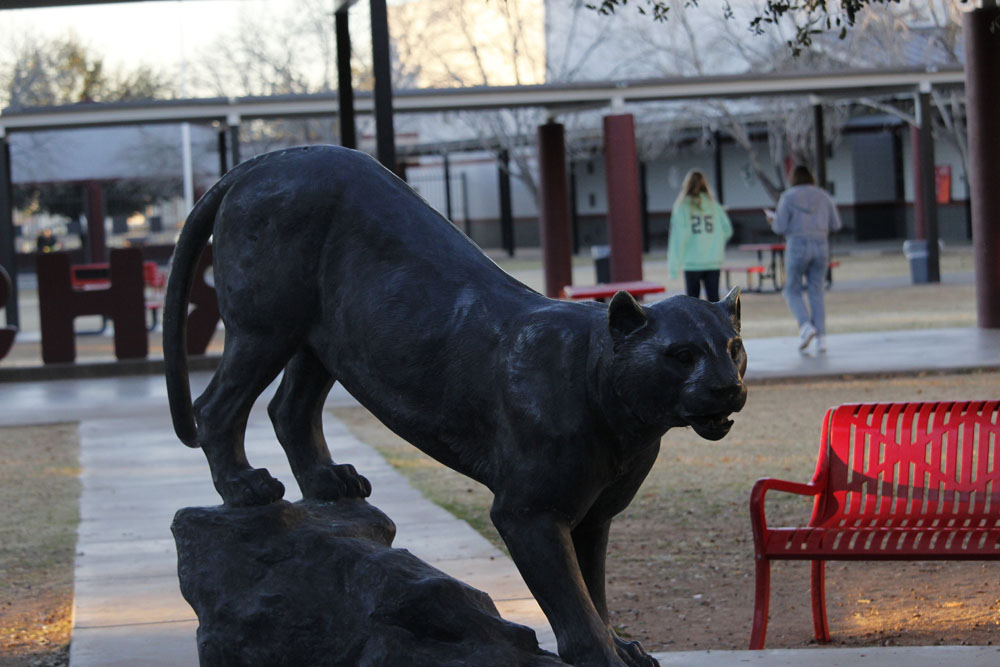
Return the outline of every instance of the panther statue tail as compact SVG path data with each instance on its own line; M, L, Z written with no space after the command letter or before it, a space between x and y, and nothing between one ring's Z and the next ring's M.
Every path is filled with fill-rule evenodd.
M197 430L192 404L188 367L187 338L187 317L190 292L194 279L194 271L202 252L212 234L216 215L223 199L231 187L255 160L249 160L228 172L197 202L185 222L172 257L163 313L163 343L166 383L170 409L175 432L182 442L191 447L198 447Z

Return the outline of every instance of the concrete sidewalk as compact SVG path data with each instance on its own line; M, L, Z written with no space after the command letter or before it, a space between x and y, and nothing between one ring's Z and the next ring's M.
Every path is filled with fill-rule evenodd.
M80 420L82 483L81 511L76 562L75 620L70 658L72 667L124 665L197 665L195 638L197 621L178 591L175 551L169 527L174 512L183 506L219 504L201 451L184 448L173 435L161 376L133 376L98 379L1 383L0 425ZM491 595L505 618L534 627L543 646L555 650L553 635L510 560L465 524L421 496L375 452L352 436L338 421L326 415L326 434L336 460L354 463L374 484L371 502L387 513L399 527L395 544ZM826 355L800 355L792 338L747 340L749 361L748 382L1000 367L1000 331L943 329L917 331L831 335ZM663 665L724 665L740 664L797 665L905 664L919 667L951 663L977 666L1000 665L1000 647L949 647L677 652L657 655ZM253 412L247 432L247 450L253 465L266 467L287 485L289 500L297 499L293 479L264 412L266 394ZM331 405L354 403L352 398L337 385L328 400ZM209 379L207 372L191 376L196 395Z
M179 507L219 504L202 452L179 447L165 412L124 418L87 419L81 423L82 494L75 577L75 621L70 656L72 666L194 665L198 662L195 638L197 619L178 591L175 548L168 526ZM541 642L554 646L554 637L511 561L463 522L421 496L373 450L359 442L335 419L327 418L326 434L335 460L352 462L371 480L374 489L370 502L390 515L399 529L394 546L407 549L430 564L490 594L504 618L536 628ZM289 487L288 500L301 499L282 451L276 444L264 410L256 410L247 429L247 453L256 466L266 467Z

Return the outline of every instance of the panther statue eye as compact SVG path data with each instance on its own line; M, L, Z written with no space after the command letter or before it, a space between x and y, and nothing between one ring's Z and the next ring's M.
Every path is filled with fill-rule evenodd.
M743 351L743 347L742 343L738 338L731 343L730 348L730 353L732 360L736 363L740 362L741 355Z
M691 364L694 360L694 353L690 347L681 347L677 348L672 348L667 351L667 354L674 360L685 365Z

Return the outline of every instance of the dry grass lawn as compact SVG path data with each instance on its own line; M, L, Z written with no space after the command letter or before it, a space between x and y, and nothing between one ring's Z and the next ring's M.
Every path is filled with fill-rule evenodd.
M0 428L0 536L0 664L11 667L47 667L67 664L72 621L73 583L73 561L80 489L78 463L79 442L76 424L58 424L53 426Z

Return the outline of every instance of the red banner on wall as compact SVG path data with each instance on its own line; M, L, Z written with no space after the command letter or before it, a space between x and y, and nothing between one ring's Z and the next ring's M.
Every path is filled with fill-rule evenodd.
M951 202L951 165L938 165L934 167L935 179L936 199L938 204L946 204Z

